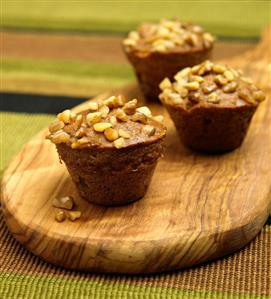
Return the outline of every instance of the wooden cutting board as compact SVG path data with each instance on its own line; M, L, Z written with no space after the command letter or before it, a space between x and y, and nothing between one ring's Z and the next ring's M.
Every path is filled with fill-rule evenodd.
M69 268L108 272L145 273L176 269L196 264L219 257L239 249L255 237L267 219L271 204L271 99L260 106L254 118L245 142L238 150L222 155L203 155L184 148L180 143L173 125L162 106L158 104L152 104L151 108L157 113L165 114L168 127L167 146L165 157L159 162L149 189L145 197L137 202L126 206L109 208L92 205L79 198L64 166L60 164L54 146L44 139L46 129L27 143L12 161L4 175L2 193L2 206L7 224L11 232L27 249L51 263ZM267 30L264 38L253 51L237 58L233 58L228 64L242 68L246 74L253 77L270 96L270 87L269 83L271 71L270 36L271 31ZM54 219L54 209L51 204L52 198L71 194L75 197L77 206L82 212L82 217L75 222L56 223ZM130 98L139 96L136 85L117 90ZM85 104L81 104L76 110L83 109Z

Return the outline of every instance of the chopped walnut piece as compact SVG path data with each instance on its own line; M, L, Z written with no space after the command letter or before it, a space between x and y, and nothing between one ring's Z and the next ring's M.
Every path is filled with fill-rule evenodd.
M67 209L70 210L72 209L74 204L73 199L73 198L69 196L65 196L65 197L58 198L54 198L52 202L52 205L57 208Z
M124 111L124 110L119 108L119 109L116 110L116 118L122 121L128 121L128 117Z
M220 85L224 85L227 84L228 81L226 77L225 79L225 77L221 75L216 75L218 76L214 77L214 82Z
M136 112L136 113L130 116L130 118L131 120L136 122L140 122L144 124L148 123L147 122L147 118L146 115L143 114L139 112Z
M152 114L150 110L147 106L143 106L138 108L135 110L143 114L148 117L149 116L153 115Z
M148 136L152 136L154 135L156 130L153 126L149 125L146 125L142 128L142 132Z
M264 93L260 90L253 92L252 96L254 100L258 101L259 102L264 101L266 97L265 97Z
M216 84L212 83L210 84L203 84L202 86L202 90L204 94L208 94L215 90L217 88Z
M181 96L177 93L171 93L169 97L172 103L176 105L182 104L183 102L183 100Z
M159 88L163 90L163 89L168 88L172 87L171 86L171 83L169 79L167 78L166 78L162 81L161 82L159 85Z
M116 116L113 115L112 117L111 115L109 120L113 127L117 124L117 120Z
M235 91L237 87L238 86L236 82L231 82L223 86L222 90L226 93L230 93Z
M76 131L75 136L76 137L80 137L78 138L85 136L87 132L86 128L85 127L81 127Z
M83 121L83 116L81 115L77 115L75 119L75 123L77 127L80 127Z
M137 105L137 99L134 99L130 101L125 104L123 108L124 112L128 115L131 115L135 113Z
M67 217L70 221L74 221L80 218L81 216L81 211L67 211L66 213Z
M56 144L65 143L69 141L70 141L70 135L67 133L63 131L57 131L57 132L51 135L50 138L52 142Z
M56 120L54 121L49 125L49 129L50 133L54 133L62 129L65 125L63 121Z
M86 117L86 123L90 126L101 121L102 117L102 113L100 112L91 112L93 113L88 113Z
M55 220L58 222L63 222L65 220L66 216L65 212L61 210L58 210L55 215Z
M125 144L124 138L121 137L117 139L113 142L115 147L118 149L122 148L126 145Z
M104 134L107 140L112 141L116 140L119 136L118 131L114 129L110 128L108 128L104 130Z
M184 85L184 87L188 89L189 90L198 90L200 85L199 84L199 83L195 81L193 82L189 82Z
M156 115L158 116L154 116L151 118L160 123L163 123L164 119L164 116L160 115Z
M130 133L127 131L123 129L119 129L118 132L119 136L124 138L128 138L127 139L131 137Z
M117 107L122 107L124 105L124 101L122 97L118 96L112 96L108 98L109 99L104 100L104 104L110 108L110 109L119 108Z
M223 73L224 77L229 81L227 82L232 82L230 81L234 80L234 74L229 70L227 70Z
M94 111L98 110L99 106L98 108L98 103L96 102L89 102L88 105L88 109L92 111Z
M215 64L212 69L213 69L214 72L220 74L224 73L226 71L226 67L222 65L218 64Z
M57 115L57 117L58 119L66 124L68 124L75 118L76 114L70 110L66 109L68 110L65 110Z
M101 112L101 117L104 118L106 118L110 111L109 107L105 105L101 106L99 109L100 114Z
M213 103L215 104L220 102L220 100L218 96L214 91L213 94L212 92L209 96L208 94L207 100L209 103Z
M99 122L101 123L97 123L93 125L94 130L97 132L103 132L108 128L112 127L112 124L111 123L103 122Z

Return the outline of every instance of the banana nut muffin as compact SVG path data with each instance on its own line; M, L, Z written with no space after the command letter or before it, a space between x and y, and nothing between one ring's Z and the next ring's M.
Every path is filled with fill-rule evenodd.
M138 107L136 98L126 103L123 96L113 96L108 99L90 102L87 110L76 114L68 109L57 115L57 120L50 124L49 129L50 133L47 137L55 144L60 158L64 161L81 197L93 203L104 205L119 205L134 201L144 196L146 192L159 157L163 154L163 140L167 131L162 122L162 116L153 116L147 106Z
M158 101L159 89L159 83L166 77L172 79L175 73L179 71L180 69L200 63L210 58L214 43L214 37L210 33L205 31L201 26L197 25L182 23L177 20L162 20L158 23L144 23L135 31L131 31L126 39L123 40L123 47L127 57L133 66L138 79L139 84L146 99Z
M167 109L173 121L183 144L193 149L209 152L222 152L235 149L240 146L245 136L252 117L260 102L264 100L265 96L261 90L253 84L252 80L243 76L242 71L208 61L203 62L205 63L183 69L174 76L175 81L171 82L167 77L162 81L160 85L162 92L159 97Z

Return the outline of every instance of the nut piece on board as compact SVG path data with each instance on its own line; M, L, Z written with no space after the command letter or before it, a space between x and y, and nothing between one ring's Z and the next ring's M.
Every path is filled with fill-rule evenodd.
M65 196L65 197L58 198L54 198L52 202L52 205L57 208L60 208L70 210L73 208L74 202L73 203L73 198L69 196Z
M64 211L62 210L58 210L55 215L55 220L58 222L63 222L65 220L66 216Z
M67 211L66 214L67 214L67 218L71 221L74 221L81 217L81 212L79 211Z

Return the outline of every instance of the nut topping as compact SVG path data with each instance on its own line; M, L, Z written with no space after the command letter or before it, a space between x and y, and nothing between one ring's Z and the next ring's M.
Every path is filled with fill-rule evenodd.
M185 49L194 48L200 48L204 47L209 48L211 47L215 39L209 32L205 32L203 28L197 25L181 23L180 21L174 20L162 20L158 23L144 24L139 27L137 31L131 31L126 39L124 39L123 44L126 51L136 50L136 51L144 53L149 52L159 52L163 53L171 50L177 47L180 47Z
M234 106L239 105L240 101L245 104L248 103L256 105L265 99L263 92L254 84L250 78L243 77L243 72L226 66L225 65L215 64L208 60L191 68L188 67L178 72L174 77L175 81L171 82L165 79L160 86L162 91L159 97L162 102L169 105L180 105L185 108L190 109L195 105L197 105L203 102Z
M141 142L145 142L148 136L152 136L153 130L149 130L152 126L158 138L165 135L165 128L158 123L163 121L163 116L152 116L150 109L146 106L137 107L137 98L127 102L123 96L112 96L106 99L100 99L88 103L88 109L77 114L69 110L66 110L58 114L58 119L49 125L49 134L46 138L57 144L64 143L72 149L85 149L100 145L109 146L117 148L117 149L135 144L128 139L135 138L135 141ZM176 93L176 98L180 99L180 95ZM146 125L145 131L145 135L142 130Z

